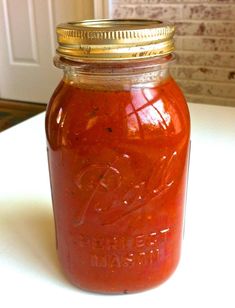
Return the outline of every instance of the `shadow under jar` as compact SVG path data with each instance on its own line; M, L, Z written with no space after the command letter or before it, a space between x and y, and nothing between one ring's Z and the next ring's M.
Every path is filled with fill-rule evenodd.
M179 261L182 236L184 205L186 190L190 133L190 121L188 108L183 94L169 73L169 65L172 60L174 26L164 22L148 20L93 20L74 23L61 24L57 28L57 37L59 45L54 62L56 66L63 69L64 75L49 103L46 116L46 128L50 176L56 229L58 254L64 271L71 282L82 289L103 293L126 293L140 291L156 286L165 281L174 271Z

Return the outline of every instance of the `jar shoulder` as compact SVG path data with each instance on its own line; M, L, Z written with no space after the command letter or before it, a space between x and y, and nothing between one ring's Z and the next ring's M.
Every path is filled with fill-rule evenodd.
M171 77L165 82L155 86L134 86L127 90L106 89L102 91L94 88L87 89L66 83L62 81L54 93L47 109L46 124L47 137L51 143L55 135L68 139L78 135L93 140L115 139L120 140L126 139L135 140L162 139L184 134L189 136L190 124L189 113L186 101L181 91L175 81Z

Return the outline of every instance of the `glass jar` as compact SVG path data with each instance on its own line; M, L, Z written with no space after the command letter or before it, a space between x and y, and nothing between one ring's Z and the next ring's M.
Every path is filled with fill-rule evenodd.
M190 121L188 108L184 96L169 72L169 65L173 59L173 25L158 21L140 20L95 20L58 25L57 29L58 47L54 65L64 70L63 78L54 93L48 106L46 117L46 130L48 145L48 154L58 253L64 271L71 282L82 289L104 293L126 293L144 290L158 285L166 280L174 271L179 261L182 235L190 133Z

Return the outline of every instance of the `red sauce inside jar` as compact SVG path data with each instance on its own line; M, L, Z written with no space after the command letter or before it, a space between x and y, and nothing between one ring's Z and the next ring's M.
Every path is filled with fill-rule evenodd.
M46 124L49 152L49 162L59 258L66 274L73 283L81 288L98 292L124 293L142 290L158 285L167 279L175 269L179 260L181 243L188 155L190 126L188 110L184 97L173 79L169 78L154 87L134 87L128 90L102 89L87 89L62 81L51 99L47 113Z

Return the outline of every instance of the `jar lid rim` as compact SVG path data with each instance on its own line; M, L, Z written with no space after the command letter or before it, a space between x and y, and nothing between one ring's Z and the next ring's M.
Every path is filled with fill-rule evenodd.
M91 60L122 60L143 58L147 58L165 55L171 53L174 49L173 37L175 29L173 24L157 20L145 19L103 19L97 20L88 20L64 23L58 25L56 29L58 46L57 53L67 58L75 58Z

